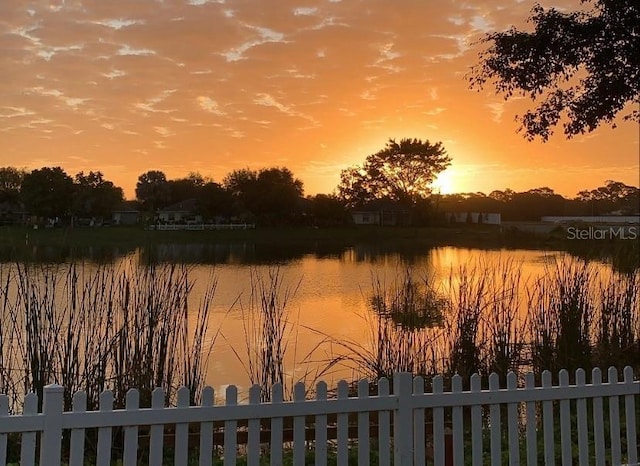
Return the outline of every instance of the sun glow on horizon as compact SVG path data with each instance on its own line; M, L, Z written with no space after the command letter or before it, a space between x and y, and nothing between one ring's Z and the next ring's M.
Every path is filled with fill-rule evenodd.
M432 189L434 193L445 194L452 194L457 192L457 188L455 180L455 174L452 168L448 168L437 176L432 185Z

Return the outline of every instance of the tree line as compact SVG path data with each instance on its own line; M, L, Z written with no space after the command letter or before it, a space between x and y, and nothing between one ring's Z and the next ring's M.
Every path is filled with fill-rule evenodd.
M366 208L379 199L411 211L413 225L433 225L447 222L447 213L456 212L500 213L503 220L536 221L546 215L580 215L637 214L640 210L640 188L610 180L596 189L580 191L574 198L566 198L546 186L519 192L509 189L492 191L488 194L480 192L443 195L433 194L428 190L428 183L421 182L422 192L405 181L413 178L407 173L394 175L384 184L372 178L377 169L367 170L367 163L375 165L369 157L363 166L352 167L344 170L336 193L304 196L304 184L287 167L274 167L257 170L239 169L229 173L218 183L197 173L191 173L182 178L168 179L161 170L146 171L137 178L135 207L146 213L148 221L152 221L154 212L188 200L195 200L195 212L208 222L247 221L266 226L291 225L310 225L322 227L347 225L352 222L350 211ZM80 172L72 177L59 167L45 167L31 171L3 166L0 170L0 205L20 207L31 215L46 218L109 218L124 200L123 190L107 179L100 171ZM7 217L9 209L5 208L2 215ZM403 181L394 186L393 179ZM410 165L415 168L415 160Z
M640 189L634 186L630 186L618 181L608 180L604 185L592 190L582 190L574 198L567 198L555 192L550 187L541 187L521 192L516 192L510 189L500 190L495 190L487 194L481 192L444 195L439 198L439 210L443 212L495 212L501 214L502 220L509 221L538 221L543 216L593 216L614 214L625 215L632 215L640 213Z

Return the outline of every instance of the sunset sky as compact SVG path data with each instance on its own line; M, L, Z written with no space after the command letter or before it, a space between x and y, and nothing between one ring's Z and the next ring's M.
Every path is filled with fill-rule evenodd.
M219 182L231 169L286 166L305 183L305 194L330 193L338 184L340 170L383 148L389 138L413 137L442 142L454 161L441 180L441 191L489 191L508 187L518 191L546 185L569 197L613 179L638 186L639 180L639 124L620 121L617 130L606 126L593 133L566 141L560 131L548 143L528 142L516 131L515 115L524 111L531 103L523 99L506 102L491 90L470 91L464 77L477 58L479 47L473 43L485 32L514 26L525 27L532 0L459 1L455 0L59 0L49 1L1 0L0 7L0 164L30 169L60 165L72 176L80 171L99 170L133 199L137 176L150 169L164 170L168 178L183 177L194 170ZM541 4L574 9L581 6L579 0L557 0Z

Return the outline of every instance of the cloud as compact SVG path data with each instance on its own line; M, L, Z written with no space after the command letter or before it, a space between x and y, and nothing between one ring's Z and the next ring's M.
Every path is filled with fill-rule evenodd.
M198 96L197 101L200 107L207 112L220 116L225 115L225 112L221 110L220 105L214 100L209 97L205 96Z
M365 147L368 154L384 144L387 137L423 137L445 141L456 164L504 162L510 168L524 162L513 160L513 153L523 154L519 160L585 159L596 166L603 153L614 153L621 167L637 163L638 131L621 123L613 136L603 130L587 144L558 138L544 147L527 143L508 126L512 115L530 107L528 100L501 102L491 93L471 93L463 76L477 59L477 40L484 31L524 25L532 2L380 1L280 0L275 2L206 0L57 0L53 2L31 2L17 9L18 0L0 1L0 66L4 73L0 85L0 143L5 164L26 165L49 159L52 146L61 154L84 155L98 168L107 161L128 167L130 180L120 179L129 194L150 159L176 172L196 159L215 167L222 174L245 160L252 166L266 166L273 157L288 157L289 163L303 170L307 161L329 161L317 186L338 182L332 160L351 160L356 147ZM555 0L554 5L570 10L580 7L580 0ZM304 174L314 177L313 168Z
M228 62L233 62L246 59L244 53L255 47L268 43L285 42L283 33L278 32L269 28L245 24L244 26L249 29L258 33L258 36L245 41L241 45L232 48L222 53Z

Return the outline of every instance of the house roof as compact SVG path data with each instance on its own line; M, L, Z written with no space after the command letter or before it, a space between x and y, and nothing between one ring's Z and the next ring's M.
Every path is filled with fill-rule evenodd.
M194 198L188 199L165 207L159 210L161 212L192 212L196 210L198 204L198 200Z
M376 212L383 211L406 212L407 208L399 202L389 199L375 199L375 200L368 202L357 207L352 210L355 212Z
M137 205L135 201L123 201L123 202L119 204L116 208L113 209L113 212L130 213L139 213L139 210L134 207Z

